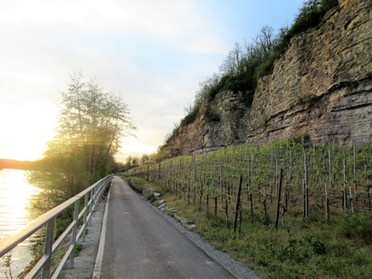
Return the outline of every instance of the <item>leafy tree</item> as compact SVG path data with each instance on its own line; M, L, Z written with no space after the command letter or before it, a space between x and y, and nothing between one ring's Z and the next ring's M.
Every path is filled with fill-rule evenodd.
M127 156L126 163L124 165L124 170L128 170L132 168L138 167L139 165L140 160L139 158L134 156L135 157L130 156L128 158Z
M150 162L151 158L150 155L144 154L143 154L141 158L141 164L144 164Z
M120 140L122 136L131 134L135 128L129 116L129 111L127 106L121 98L104 91L96 80L86 81L81 74L74 74L66 91L61 94L63 100L56 137L50 142L44 158L39 163L38 171L30 172L30 180L44 189L62 192L68 198L78 193L98 179L111 172L116 166L114 158L120 147Z

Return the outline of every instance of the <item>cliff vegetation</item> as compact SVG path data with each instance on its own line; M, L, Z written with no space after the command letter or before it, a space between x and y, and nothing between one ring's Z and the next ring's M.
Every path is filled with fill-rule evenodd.
M200 89L196 94L194 104L186 108L186 115L168 136L160 151L170 156L208 150L239 143L261 143L295 137L301 134L307 134L314 143L328 143L335 141L343 145L357 139L367 143L371 138L371 92L371 36L372 24L369 14L371 2L359 0L310 0L304 4L291 27L283 28L276 35L271 27L263 27L254 41L243 46L237 43L227 56L220 68L220 72L200 84Z

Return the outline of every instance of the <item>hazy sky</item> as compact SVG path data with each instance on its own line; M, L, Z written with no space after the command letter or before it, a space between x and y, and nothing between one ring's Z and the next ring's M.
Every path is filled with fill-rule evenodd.
M129 154L152 153L164 142L164 138L184 115L184 107L193 102L195 92L199 89L199 83L214 74L236 42L252 41L263 26L268 25L276 29L291 24L303 1L299 0L119 0L24 0L16 1L0 0L0 158L26 159L31 160L42 157L46 142L52 139L57 125L61 92L66 90L72 72L79 71L88 78L97 78L105 89L123 97L138 128L137 137L123 140L123 148L117 159L123 159Z

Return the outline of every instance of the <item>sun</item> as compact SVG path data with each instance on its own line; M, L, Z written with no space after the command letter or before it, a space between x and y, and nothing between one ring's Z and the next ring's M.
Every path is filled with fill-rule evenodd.
M19 160L34 160L42 158L43 154L47 147L45 144L53 138L56 125L58 112L58 110L55 105L44 102L31 102L23 105L12 104L13 105L0 108L0 123L2 132L0 138L0 158L3 158Z

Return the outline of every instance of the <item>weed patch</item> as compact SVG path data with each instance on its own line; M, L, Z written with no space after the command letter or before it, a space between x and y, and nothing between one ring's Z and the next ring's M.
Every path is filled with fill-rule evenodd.
M348 238L356 238L361 240L367 243L372 243L372 214L355 214L351 215L347 215L343 217L341 224L341 229L344 235Z

